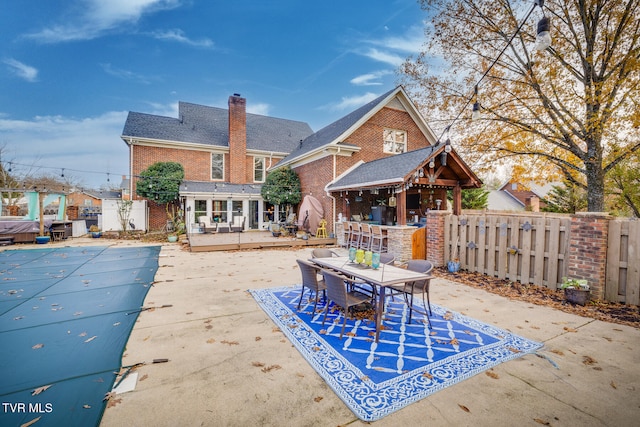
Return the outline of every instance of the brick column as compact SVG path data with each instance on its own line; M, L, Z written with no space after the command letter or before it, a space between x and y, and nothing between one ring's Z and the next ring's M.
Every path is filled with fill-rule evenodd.
M445 265L445 250L444 231L445 217L451 213L447 211L442 211L432 210L427 213L426 232L426 259L432 263L436 267L440 267Z
M78 213L79 209L77 205L71 205L73 206L68 206L66 210L67 210L67 214L68 220L74 220L78 219Z
M15 205L8 205L6 207L8 211L8 215L11 216L18 216L19 210L19 206Z
M592 299L604 299L604 293L606 274L608 234L610 216L606 213L583 212L571 216L571 230L569 246L569 256L567 268L567 277L588 280Z

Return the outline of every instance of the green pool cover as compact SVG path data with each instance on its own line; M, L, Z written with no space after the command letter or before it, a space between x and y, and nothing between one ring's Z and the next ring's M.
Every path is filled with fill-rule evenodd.
M145 297L153 282L158 266L159 246L125 248L95 247L70 247L27 250L8 250L0 253L0 404L0 426L17 426L32 422L34 426L98 426L106 405L105 396L112 388L121 364L122 354Z

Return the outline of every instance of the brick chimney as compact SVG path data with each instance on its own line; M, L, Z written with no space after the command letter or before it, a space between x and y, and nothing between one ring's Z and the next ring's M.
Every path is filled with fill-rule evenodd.
M242 184L246 182L246 99L241 97L240 94L235 94L229 97L228 105L229 117L229 157L230 183Z

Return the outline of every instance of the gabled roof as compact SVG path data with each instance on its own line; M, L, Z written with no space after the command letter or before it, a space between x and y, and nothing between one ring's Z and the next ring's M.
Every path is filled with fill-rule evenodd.
M361 186L364 187L373 186L398 185L403 183L405 177L417 169L431 157L437 147L427 147L424 148L360 164L350 171L326 187L327 191L334 191L344 189L350 189Z
M439 175L435 177L434 185L444 185L451 188L458 183L463 188L477 188L481 186L481 181L459 156L455 150L451 150L447 156L446 166L442 165L441 156L446 147L443 143L436 145L359 164L344 173L325 187L326 192L336 191L401 185L433 159Z
M358 151L359 147L343 142L347 137L356 130L367 120L397 97L401 100L402 104L413 118L416 123L430 140L435 143L436 137L408 97L402 86L398 86L343 117L304 139L299 146L280 162L275 167L282 167L303 159L330 146L350 148Z
M130 138L136 138L172 142L194 143L228 148L228 110L184 102L179 102L179 118L174 118L134 112L129 113L123 130L122 137L125 141ZM299 146L299 142L313 133L308 123L247 113L246 118L247 149L283 153L289 153Z
M80 191L80 193L85 194L96 199L121 199L121 191L107 190L103 190L85 189Z

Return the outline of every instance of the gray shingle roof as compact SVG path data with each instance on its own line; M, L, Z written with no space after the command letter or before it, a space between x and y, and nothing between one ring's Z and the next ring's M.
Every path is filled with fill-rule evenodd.
M332 123L313 134L308 136L296 150L291 152L282 162L288 162L324 146L332 142L355 124L368 113L382 102L385 98L398 89L398 86L338 120ZM353 144L345 144L350 146Z
M249 194L260 195L262 187L262 184L234 184L226 182L193 181L183 181L180 186L180 193L209 193L213 194L217 193L224 194Z
M123 137L143 138L203 144L221 147L228 147L228 110L184 102L179 102L179 118L173 118L134 112L129 113L122 133ZM307 123L247 113L246 119L247 129L247 149L288 153L299 146L299 141L312 134L312 130Z
M405 177L416 170L425 163L438 147L428 147L364 163L359 166L327 187L329 190L334 189L353 188L376 184L380 185L397 183L402 183Z

